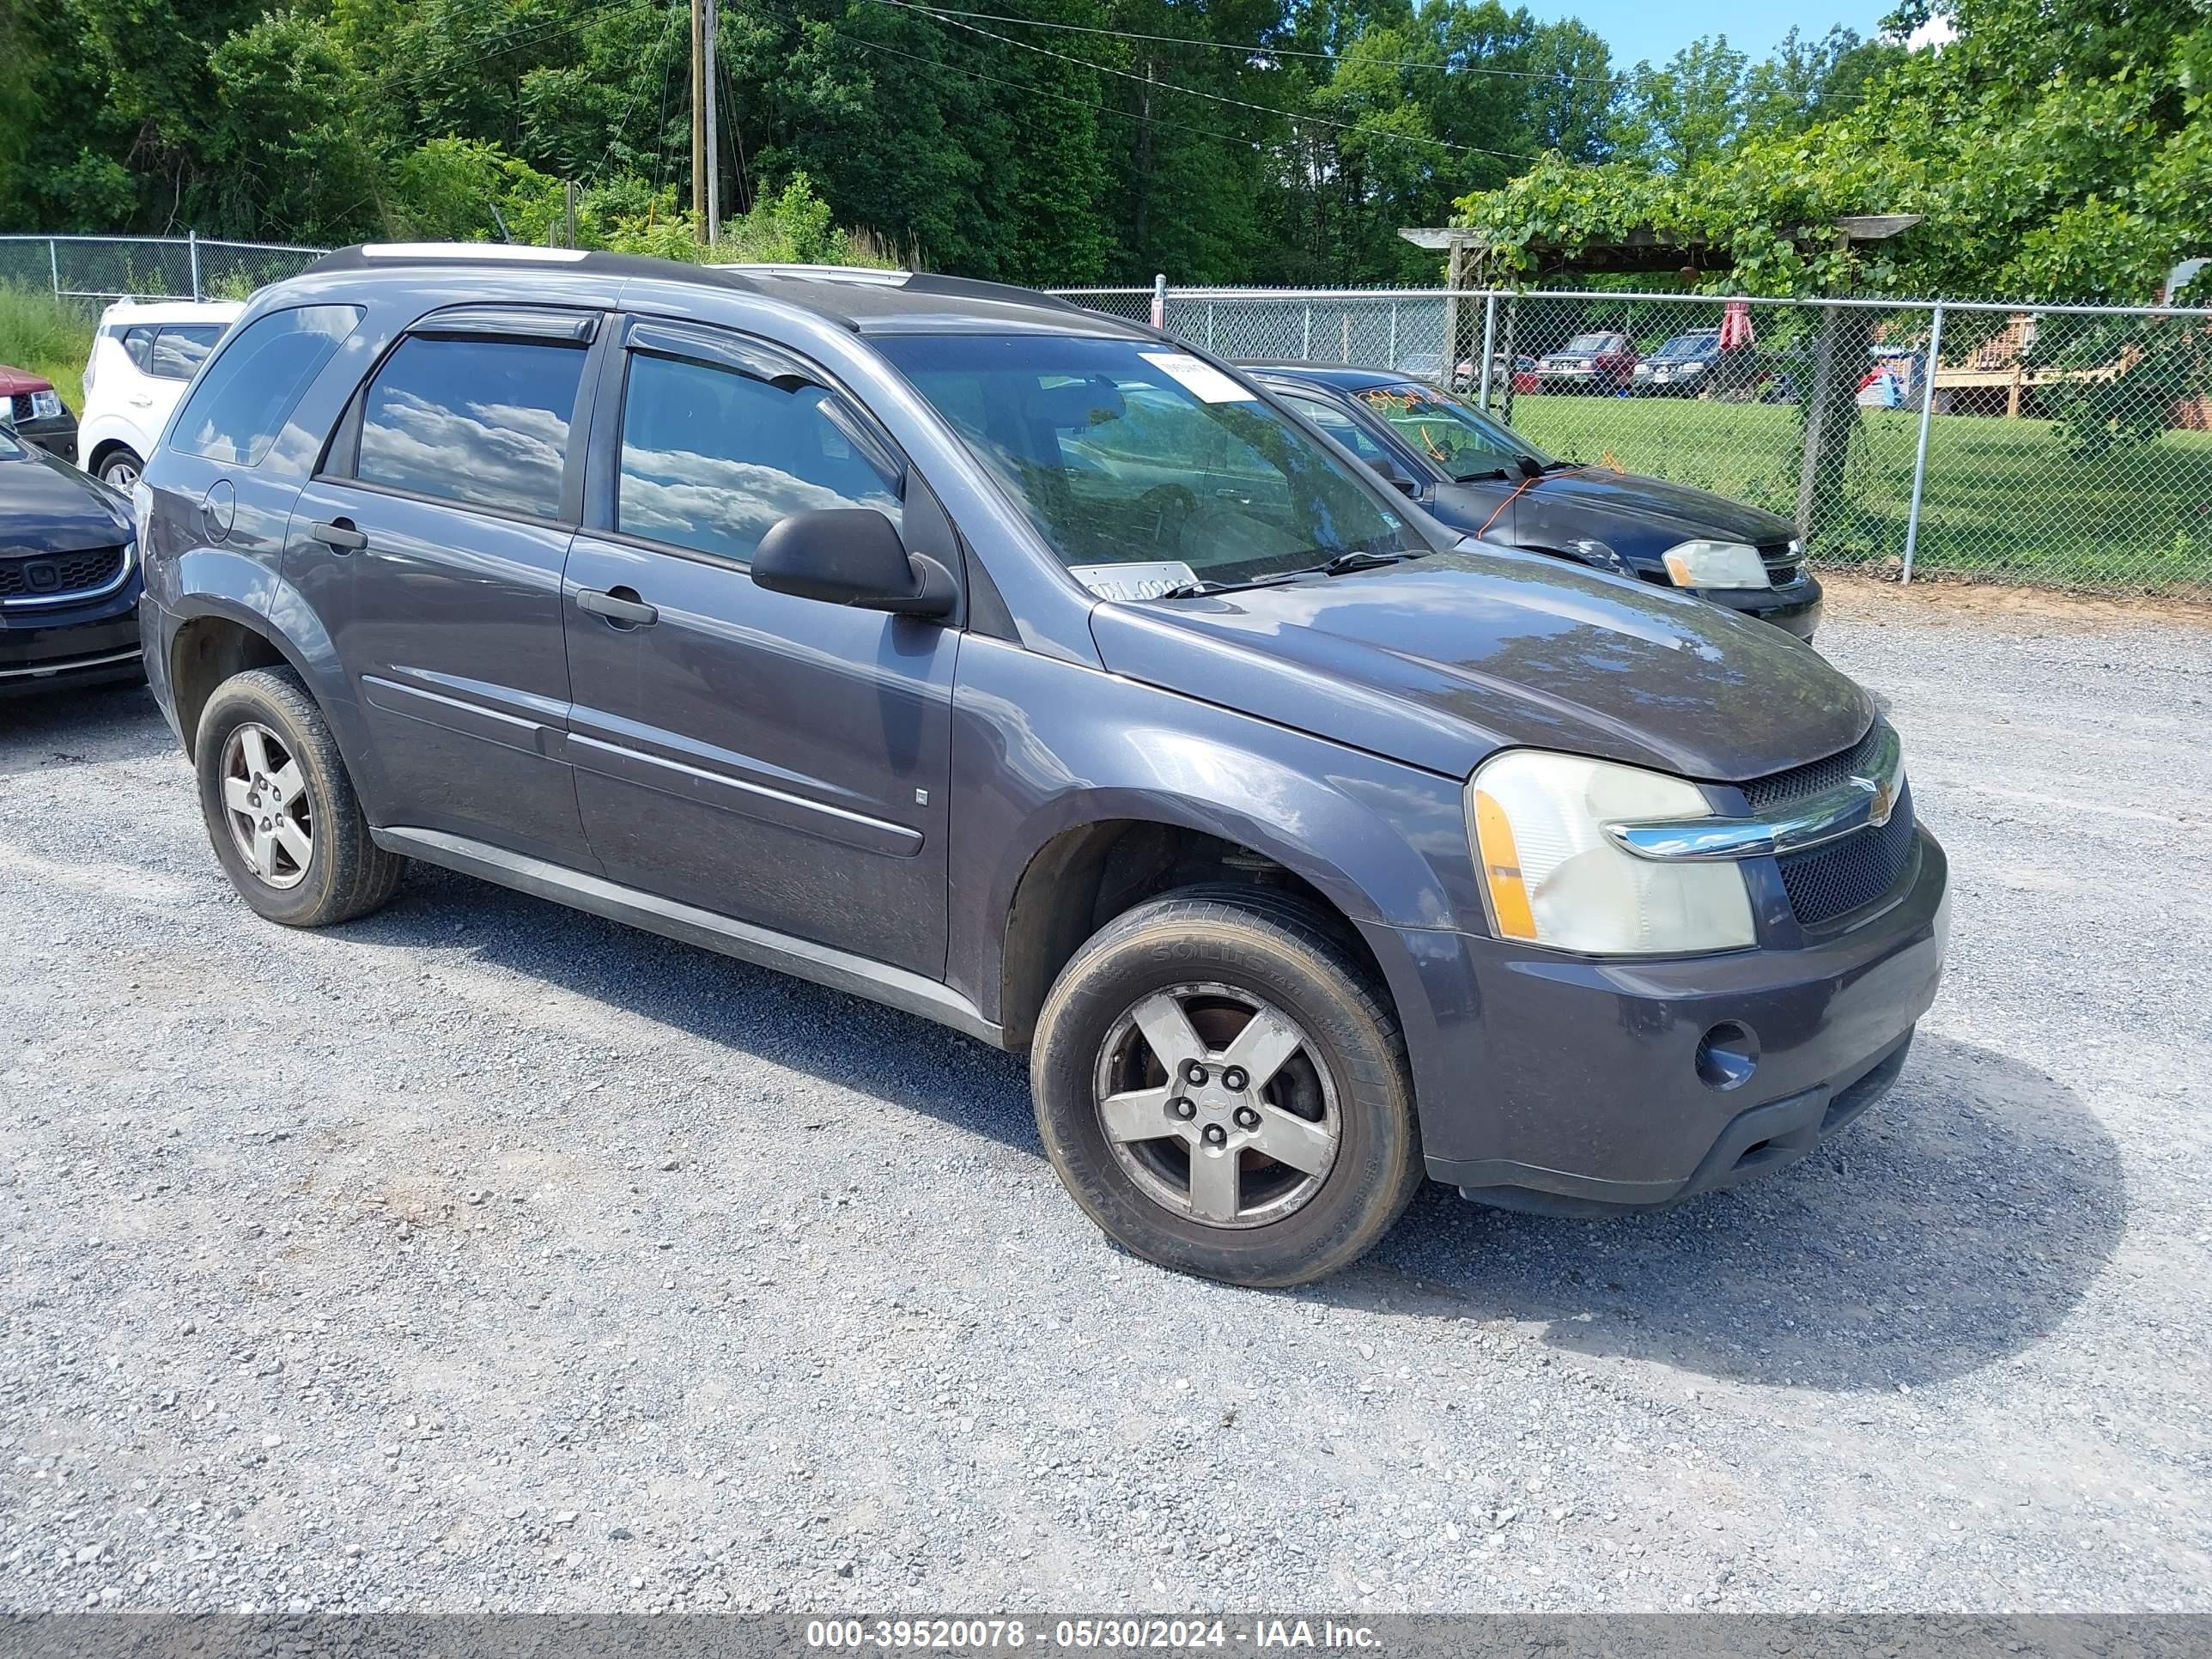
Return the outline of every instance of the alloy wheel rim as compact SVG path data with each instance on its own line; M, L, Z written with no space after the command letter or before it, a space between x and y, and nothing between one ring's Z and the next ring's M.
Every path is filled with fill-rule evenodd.
M127 461L118 459L109 463L102 473L103 480L112 488L127 492L136 485L139 476L138 469Z
M221 781L224 817L236 850L257 878L270 887L284 890L298 886L312 866L314 842L313 811L302 769L282 738L267 726L250 720L232 730L222 755Z
M1192 982L1146 994L1119 1016L1100 1046L1093 1091L1102 1128L1116 1162L1150 1200L1179 1216L1216 1229L1249 1229L1279 1221L1310 1203L1329 1176L1340 1148L1342 1121L1334 1082L1313 1039L1287 1013L1255 994L1217 982Z

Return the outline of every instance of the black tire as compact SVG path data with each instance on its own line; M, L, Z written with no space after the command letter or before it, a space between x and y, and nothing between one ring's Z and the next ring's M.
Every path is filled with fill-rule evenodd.
M129 448L118 446L102 457L96 470L96 477L112 488L127 494L143 473L143 463L141 458ZM128 477L119 479L113 475L118 468L127 468Z
M374 844L327 721L299 678L289 668L262 668L239 674L222 684L210 698L198 721L194 751L204 817L216 855L242 897L263 917L291 927L319 927L346 921L373 911L388 902L401 884L407 860ZM272 733L301 772L313 848L288 885L279 885L258 874L233 829L225 800L226 760L233 737L252 725Z
M1238 885L1181 889L1121 915L1086 942L1066 966L1046 998L1031 1052L1032 1085L1039 1129L1047 1153L1077 1204L1111 1237L1138 1256L1172 1268L1246 1286L1281 1286L1318 1279L1356 1261L1381 1239L1410 1202L1424 1176L1413 1091L1401 1030L1385 989L1331 920L1291 896ZM1147 995L1196 980L1227 987L1271 1004L1300 1026L1316 1070L1325 1067L1334 1093L1337 1139L1334 1160L1299 1207L1266 1224L1220 1227L1169 1208L1139 1184L1110 1146L1097 1102L1102 1053L1127 1014Z

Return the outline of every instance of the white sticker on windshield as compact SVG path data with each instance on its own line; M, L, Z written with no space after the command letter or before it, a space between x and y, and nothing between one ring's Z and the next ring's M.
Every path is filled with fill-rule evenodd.
M1097 596L1111 600L1137 600L1155 598L1166 592L1196 581L1194 573L1188 564L1175 560L1070 567L1072 574Z
M1217 369L1189 354L1173 352L1143 352L1139 356L1170 375L1206 403L1256 401L1255 395Z

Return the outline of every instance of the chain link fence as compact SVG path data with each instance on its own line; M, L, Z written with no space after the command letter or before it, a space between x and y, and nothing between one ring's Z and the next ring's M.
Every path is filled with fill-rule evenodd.
M1936 577L2212 598L2212 313L2166 308L2023 307L1989 302L1735 300L1611 292L1209 289L1164 287L1060 291L1073 302L1140 322L1159 315L1170 332L1228 359L1367 366L1452 387L1512 425L1546 454L1641 473L1759 504L1801 526L1815 561L1908 580Z
M1762 506L1800 525L1815 562L1911 579L1935 576L2212 598L2212 312L2168 308L2022 307L1992 302L1745 300L1598 291L1315 290L1176 288L1162 279L1152 285L1054 290L1076 304L1166 331L1231 360L1362 365L1451 387L1510 423L1547 454L1656 477ZM201 239L0 235L0 279L88 307L117 298L236 299L307 268L323 249Z
M57 298L96 302L130 297L148 300L245 300L257 289L298 274L327 251L311 247L185 238L0 235L0 282L48 290Z

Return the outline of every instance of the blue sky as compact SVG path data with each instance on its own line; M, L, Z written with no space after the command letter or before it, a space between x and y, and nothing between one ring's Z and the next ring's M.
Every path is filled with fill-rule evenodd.
M1608 42L1615 64L1625 68L1644 58L1660 63L1699 35L1726 34L1731 44L1757 58L1768 53L1793 25L1809 36L1817 36L1839 23L1869 36L1892 6L1882 0L1802 0L1780 5L1749 0L1526 0L1532 13L1544 18L1577 16Z

